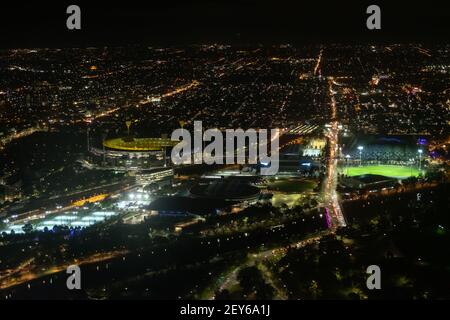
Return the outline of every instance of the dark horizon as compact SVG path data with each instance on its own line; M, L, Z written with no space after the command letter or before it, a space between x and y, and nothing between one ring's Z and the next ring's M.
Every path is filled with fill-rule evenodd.
M418 6L405 1L389 2L385 1L348 3L269 1L218 1L214 2L200 1L163 3L128 1L126 7L104 2L90 3L65 1L58 3L8 4L0 14L0 48L39 47L73 47L139 45L185 45L207 43L242 44L278 44L282 43L301 44L342 43L374 43L415 42L440 43L448 41L450 32L450 16L449 3L442 1L434 2L432 6ZM78 4L82 11L82 30L68 31L65 25L67 16L66 9L69 4ZM371 31L366 28L366 7L371 4L378 4L381 8L382 29Z

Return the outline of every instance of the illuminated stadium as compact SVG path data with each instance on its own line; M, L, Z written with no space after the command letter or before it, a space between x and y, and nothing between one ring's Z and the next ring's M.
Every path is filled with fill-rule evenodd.
M381 165L372 165L366 166L361 166L347 167L339 169L342 176L340 180L341 187L353 189L377 189L394 187L400 180L419 176L419 169L413 165L409 166Z
M418 150L423 150L425 153L427 143L426 139L410 136L389 136L367 135L359 135L357 136L342 139L342 156L348 157L349 161L355 162L361 160L365 165L378 164L403 165L412 161L418 161ZM424 152L423 156L426 156Z
M388 136L366 135L358 135L358 136L342 138L342 147L340 156L342 160L341 165L341 173L350 176L354 176L368 174L380 175L402 179L412 176L418 176L426 165L427 153L427 139L410 136Z
M124 151L144 151L142 152L151 151L161 151L168 147L172 147L177 143L167 138L114 138L103 141L103 147L110 149Z
M86 162L93 167L98 167L107 168L115 170L140 170L160 168L167 166L167 152L177 143L167 138L150 138L118 137L104 140L100 142L89 147L89 156Z
M354 189L375 189L391 187L401 180L413 177L417 177L424 173L427 159L426 148L427 141L425 139L409 136L386 136L362 135L343 139L343 147L341 151L341 158L339 172L341 176L340 182L342 186Z

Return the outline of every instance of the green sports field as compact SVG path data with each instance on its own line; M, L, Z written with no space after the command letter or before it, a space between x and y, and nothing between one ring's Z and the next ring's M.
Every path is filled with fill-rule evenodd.
M412 176L419 176L419 171L417 167L404 166L386 165L374 165L372 166L359 166L355 167L341 168L343 173L349 176L355 176L367 174L372 174L398 178L406 178Z

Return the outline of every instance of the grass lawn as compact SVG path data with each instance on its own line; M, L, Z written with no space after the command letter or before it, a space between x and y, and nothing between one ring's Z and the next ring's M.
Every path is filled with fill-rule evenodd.
M386 165L374 165L372 166L361 166L355 167L341 168L342 172L350 176L354 176L368 174L372 174L398 178L406 178L412 176L419 176L419 171L417 167L404 166Z

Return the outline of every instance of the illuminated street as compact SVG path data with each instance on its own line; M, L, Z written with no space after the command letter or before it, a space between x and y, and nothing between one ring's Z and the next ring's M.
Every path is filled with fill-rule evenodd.
M329 83L329 91L331 102L330 104L332 121L328 131L327 130L328 146L327 173L324 188L324 203L328 209L326 213L330 212L331 222L331 228L334 229L340 227L345 227L346 225L345 219L340 205L338 195L336 191L338 170L337 165L339 156L338 154L339 146L338 142L339 132L339 124L336 118L336 103L331 80Z

